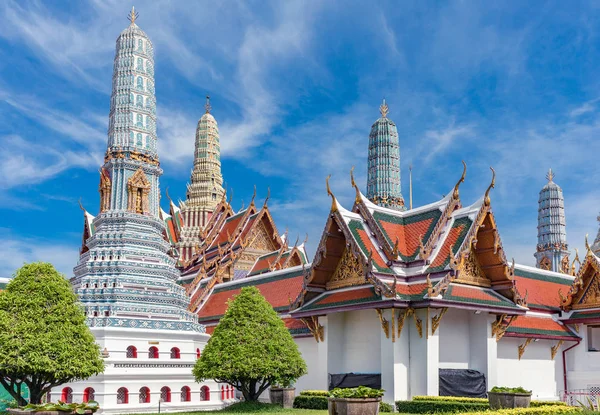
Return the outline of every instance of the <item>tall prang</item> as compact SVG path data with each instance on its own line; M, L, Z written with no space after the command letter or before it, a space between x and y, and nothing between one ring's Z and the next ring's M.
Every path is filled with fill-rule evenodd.
M191 174L190 182L187 186L186 200L180 203L180 216L182 220L180 235L177 244L181 259L185 261L189 260L200 241L200 232L206 225L216 207L226 194L223 185L223 178L221 170L219 133L217 123L211 112L210 98L206 96L205 112L199 120L197 126L195 138L194 164Z
M405 205L401 190L400 154L398 133L395 123L387 117L389 109L384 99L380 109L381 117L372 125L369 137L368 164L367 198L377 205L398 210L405 210Z
M188 299L183 288L176 283L179 276L169 243L164 239L164 223L159 217L159 178L162 172L157 151L156 118L156 104L154 82L153 46L149 38L135 23L137 14L133 10L130 16L131 24L117 37L109 120L107 153L100 171L100 213L95 218L86 213L86 231L78 265L74 269L73 283L87 312L90 326L107 326L149 327L167 329L202 331L203 327L196 323L195 316L187 311Z
M562 190L553 180L555 175L551 168L546 176L548 182L541 190L539 194L538 223L538 239L535 256L536 260L536 267L547 270L551 270L556 272L569 273L570 269L568 245L566 238L566 224L564 206L564 198Z

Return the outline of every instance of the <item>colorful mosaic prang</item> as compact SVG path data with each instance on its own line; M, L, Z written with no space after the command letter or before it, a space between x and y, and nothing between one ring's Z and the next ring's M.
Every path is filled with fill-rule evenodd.
M566 224L564 208L564 198L562 190L557 184L553 182L554 175L551 168L546 177L549 181L542 189L539 194L538 223L538 241L535 255L536 261L536 266L542 269L565 273L569 273L570 269L568 245L566 239Z
M109 122L107 151L100 175L100 213L95 217L84 211L84 238L80 258L71 281L85 309L90 327L119 327L144 330L176 330L204 333L206 328L198 323L195 315L187 311L189 301L184 288L177 284L180 273L175 266L176 260L174 251L165 238L165 223L159 216L159 178L162 172L159 166L157 148L153 50L151 40L132 20L131 25L117 38Z
M394 209L401 210L405 209L404 201L401 192L400 152L397 128L394 122L387 117L389 109L384 99L380 107L381 117L372 126L369 136L367 194L367 198L376 204Z

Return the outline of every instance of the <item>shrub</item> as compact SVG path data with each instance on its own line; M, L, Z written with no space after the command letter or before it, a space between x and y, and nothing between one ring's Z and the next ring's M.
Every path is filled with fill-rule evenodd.
M565 402L559 401L542 401L532 400L530 403L530 407L554 406L568 406Z
M379 412L393 412L393 405L390 404L385 402L380 402L379 408Z
M495 393L518 393L531 394L532 391L527 390L522 387L512 387L514 388L506 387L500 387L496 386L492 388L490 392Z
M327 397L329 396L329 392L324 390L307 390L300 392L301 397L302 396L314 396Z
M336 398L378 398L383 397L384 391L380 389L376 389L364 386L360 386L356 388L336 388L329 392L329 396Z
M447 396L414 396L412 401L437 401L452 402L475 403L487 403L489 399L485 398L473 398L469 397Z
M98 402L94 401L89 401L85 403L65 403L61 401L57 403L29 404L23 408L24 410L37 412L38 411L44 412L49 411L55 411L79 414L83 414L87 411L96 412L99 408Z
M468 412L461 413L456 415L563 415L567 414L572 415L576 415L583 414L581 408L568 406L552 405L548 405L544 406L531 408L524 408L504 409L492 411Z
M221 413L238 413L242 414L253 413L259 414L270 413L279 413L283 412L287 413L287 411L282 408L281 405L273 404L262 403L254 401L248 402L240 402L229 406L218 412Z
M245 401L257 401L260 395L272 384L278 384L287 387L295 380L307 372L307 367L290 333L281 319L256 287L244 287L228 304L228 309L219 322L203 351L200 359L196 360L193 373L198 382L208 379L214 379L220 383L227 383L242 391Z
M324 410L328 410L328 398L323 396L307 396L301 394L300 396L296 396L293 403L293 408L303 409Z
M411 401L397 401L396 406L397 410L402 413L423 414L431 414L444 412L447 413L453 413L485 411L489 409L489 404L486 400L482 402L465 402L449 400L448 401L440 400L433 400L429 401L421 400L415 400Z

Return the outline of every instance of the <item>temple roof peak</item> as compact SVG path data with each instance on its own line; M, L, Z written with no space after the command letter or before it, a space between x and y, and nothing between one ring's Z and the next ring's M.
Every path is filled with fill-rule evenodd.
M131 23L131 25L134 25L136 20L139 16L139 13L136 11L134 6L132 6L132 10L130 12L128 16L128 19Z
M381 114L383 118L387 118L387 115L389 111L389 108L386 102L385 98L384 98L382 103L379 108Z
M206 98L206 102L204 107L207 114L210 114L210 112L212 108L210 102L210 96L207 95Z

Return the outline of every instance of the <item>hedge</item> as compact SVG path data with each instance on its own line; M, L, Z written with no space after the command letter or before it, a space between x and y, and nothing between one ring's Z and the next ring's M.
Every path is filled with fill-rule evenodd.
M456 414L459 415L553 415L576 414L583 414L584 412L581 408L568 406L554 405L547 405L539 407L521 408L496 410L494 411L467 412Z
M452 401L452 402L475 403L488 403L488 398L472 398L468 397L448 396L414 396L412 399L415 401L441 401L448 402Z
M306 409L327 410L328 408L328 398L323 396L307 396L301 394L300 396L296 396L293 403L294 408L302 409Z
M396 401L396 407L398 412L416 414L432 414L442 412L452 413L484 411L489 410L489 404L486 399L485 402L465 402L449 400L431 400L427 401L423 400L415 400L411 401Z
M467 397L445 396L414 396L413 401L448 402L476 403L488 403L488 398L473 398ZM551 406L567 406L566 402L556 401L544 401L532 400L530 406L530 407Z
M305 391L301 391L300 394L302 396L318 396L327 397L329 396L329 392L324 390L303 390Z

